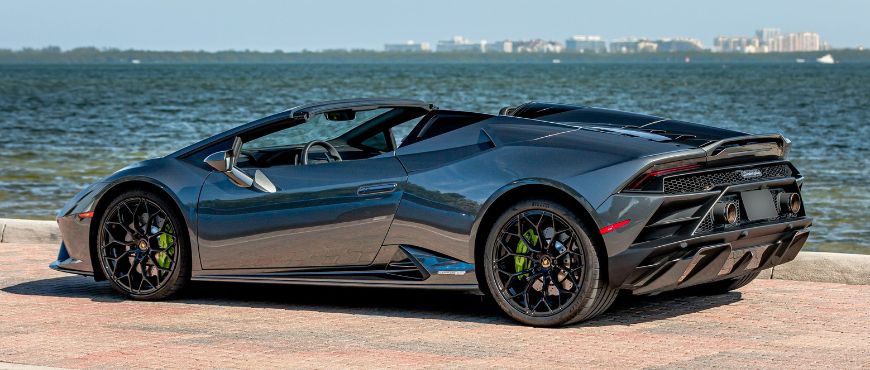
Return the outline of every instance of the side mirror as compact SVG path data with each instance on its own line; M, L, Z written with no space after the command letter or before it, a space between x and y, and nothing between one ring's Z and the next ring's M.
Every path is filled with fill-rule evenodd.
M204 162L219 172L229 172L235 165L243 143L240 137L235 137L232 145L229 150L214 153L205 158Z
M241 187L247 188L252 187L255 183L255 179L250 176L236 166L236 161L242 145L242 141L240 137L236 137L230 150L224 151L216 152L206 157L204 162L214 169L225 174L232 182Z
M214 169L220 172L227 172L231 168L231 164L229 160L231 157L229 151L220 151L212 154L205 158L204 162Z

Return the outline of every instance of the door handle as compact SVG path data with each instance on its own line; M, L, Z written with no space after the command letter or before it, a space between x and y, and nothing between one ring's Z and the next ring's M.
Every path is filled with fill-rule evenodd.
M378 184L362 186L358 188L357 193L358 196L378 194L386 193L390 193L394 191L398 188L398 183L384 183L382 184Z

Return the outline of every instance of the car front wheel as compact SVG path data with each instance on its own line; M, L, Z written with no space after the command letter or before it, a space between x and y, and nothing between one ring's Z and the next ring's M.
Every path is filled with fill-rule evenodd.
M118 196L106 207L100 218L96 249L100 265L106 277L115 289L131 298L143 300L156 300L168 297L181 290L190 279L190 264L189 249L180 218L168 202L150 192L136 191L129 191Z

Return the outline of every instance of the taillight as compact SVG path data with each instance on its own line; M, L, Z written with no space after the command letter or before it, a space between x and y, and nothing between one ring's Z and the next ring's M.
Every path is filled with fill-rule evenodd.
M671 167L663 167L667 165L654 166L639 176L624 189L629 190L644 190L644 188L651 180L668 174L687 171L697 169L702 166L699 164L677 165L671 164Z

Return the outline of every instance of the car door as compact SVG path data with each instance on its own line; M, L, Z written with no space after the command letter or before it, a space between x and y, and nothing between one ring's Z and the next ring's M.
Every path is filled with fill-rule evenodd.
M208 176L203 185L198 206L198 231L201 264L206 269L286 268L354 266L371 264L380 249L402 195L402 184L407 180L407 174L397 158L390 154L367 159L308 165L284 165L258 169L275 185L276 191L270 192L236 186L223 174L216 172Z

